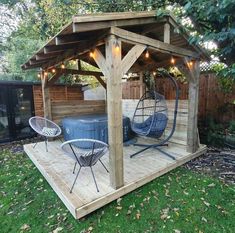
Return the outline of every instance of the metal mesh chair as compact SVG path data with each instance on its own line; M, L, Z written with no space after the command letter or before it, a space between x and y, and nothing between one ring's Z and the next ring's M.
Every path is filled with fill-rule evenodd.
M101 157L107 153L108 151L108 145L105 143L101 141L90 139L76 139L68 141L64 142L61 146L61 148L65 153L65 154L72 158L75 162L73 170L73 175L75 172L77 163L79 166L79 168L71 188L70 191L71 194L79 174L82 167L90 167L93 179L94 180L97 191L98 193L99 191L98 186L96 181L94 172L92 168L95 164L99 161L107 172L109 172L105 165L104 164L101 160Z
M60 127L55 123L43 117L35 116L36 117L31 117L29 120L29 124L34 131L44 138L46 147L46 151L48 152L48 145L47 147L48 142L48 138L53 138L58 137L61 133L62 132ZM37 143L34 146L34 148L37 144Z

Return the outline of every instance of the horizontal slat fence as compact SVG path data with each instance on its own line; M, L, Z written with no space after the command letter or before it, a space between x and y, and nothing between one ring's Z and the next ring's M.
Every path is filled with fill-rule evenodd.
M49 87L50 98L52 103L55 102L67 101L82 100L84 99L83 92L80 86L58 86L54 85L56 86ZM41 85L34 85L33 88L34 103L35 111L35 115L39 116L43 116L44 115L43 108L43 104L42 89Z
M62 118L72 116L76 116L88 114L101 113L105 113L106 105L104 100L82 100L76 101L72 100L74 101L67 101L53 102L52 105L52 120L56 122L60 122Z
M232 103L235 99L235 86L232 93L228 94L223 93L220 89L218 81L214 73L206 74L205 73L200 75L199 98L199 120L204 121L210 116L216 120L221 123L227 123L235 118L235 104ZM165 79L158 78L157 83L157 90L167 98L165 99L171 100L175 98L175 91L172 85L169 80ZM142 88L137 86L138 84L141 85L140 82L136 81L135 85L132 85L130 80L130 82L125 82L121 85L123 85L123 99L140 99L141 93L137 91ZM188 84L178 82L179 87L180 91L180 100L184 100L188 99Z

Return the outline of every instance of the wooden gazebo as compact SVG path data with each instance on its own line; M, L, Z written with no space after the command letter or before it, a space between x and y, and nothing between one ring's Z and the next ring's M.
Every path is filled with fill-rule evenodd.
M47 42L45 46L35 53L22 67L24 69L41 68L41 75L44 105L44 113L47 118L52 118L50 96L47 88L52 85L59 79L61 75L68 74L91 75L97 78L103 87L107 89L107 101L108 127L110 152L109 154L110 182L112 189L101 195L92 197L91 200L81 204L72 204L75 197L69 197L64 194L65 190L58 190L61 188L55 183L55 177L52 179L48 178L48 172L38 162L35 153L39 153L39 149L34 151L29 145L25 145L25 150L38 167L61 198L76 218L83 216L90 212L148 182L160 175L174 168L203 153L206 147L200 146L197 125L199 78L200 71L199 66L200 60L209 60L208 56L202 48L198 46L189 44L188 40L189 36L185 33L183 29L171 15L160 18L156 18L155 12L149 12L108 13L102 14L75 15L70 23L63 28L60 32ZM172 65L172 56L174 59L174 65L178 67L185 75L189 84L188 115L187 124L187 139L185 153L186 157L169 166L169 164L160 172L147 171L145 178L131 183L125 182L124 173L124 165L122 131L122 77L129 72L135 72L139 73L146 70L151 71L156 70L156 67L162 67L166 68ZM99 68L100 72L89 71L81 70L79 61L81 60ZM78 60L78 69L66 69L63 65L65 61L72 60ZM144 56L147 51L149 53L149 57ZM157 153L152 151L155 157L157 157ZM51 77L47 76L49 72L52 73Z

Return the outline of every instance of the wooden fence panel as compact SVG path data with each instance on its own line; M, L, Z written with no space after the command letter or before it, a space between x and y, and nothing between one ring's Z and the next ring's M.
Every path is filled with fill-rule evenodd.
M58 123L59 121L65 117L74 116L97 113L105 113L106 105L104 100L77 100L73 101L69 100L70 101L52 102L52 120Z
M218 81L214 73L209 74L201 74L200 78L199 95L199 110L198 114L199 116L199 120L204 121L208 120L207 119L209 115L216 120L221 123L227 123L230 121L235 119L235 104L232 103L235 99L235 86L232 93L228 94L223 93L220 89ZM157 84L156 90L163 94L167 100L175 99L175 92L173 87L169 80L160 78L158 78L156 82ZM123 83L123 99L139 99L140 96L136 90L140 89L141 87L138 88L137 85L141 85L136 80L134 85L131 85L131 82L127 82ZM188 84L178 82L179 87L180 91L180 100L188 100Z
M83 92L80 86L60 86L57 85L49 87L50 98L52 103L55 102L71 101L76 100L82 100L84 99ZM43 104L42 89L41 85L34 85L33 88L34 103L35 111L35 115L38 116L42 116L44 115L43 108Z

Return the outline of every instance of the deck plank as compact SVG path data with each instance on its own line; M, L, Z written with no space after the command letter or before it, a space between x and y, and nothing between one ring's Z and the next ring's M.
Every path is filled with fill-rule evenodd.
M124 182L125 184L121 189L115 190L110 186L109 173L108 174L99 162L94 167L94 171L100 191L101 192L96 191L95 185L89 168L82 168L81 173L78 178L72 194L68 192L76 175L72 173L74 162L72 159L64 155L60 147L61 141L53 141L49 142L48 151L47 153L43 141L33 148L33 144L24 145L24 149L26 153L36 166L66 206L74 217L78 219L86 215L112 201L126 194L147 183L192 159L204 153L207 147L202 145L196 153L192 154L188 153L185 146L172 143L170 143L168 147L161 148L176 157L175 161L164 155L155 149L149 149L131 159L130 155L142 148L133 145L124 147ZM139 143L152 143L152 139L141 138L137 139ZM101 159L107 167L109 162L108 153Z

